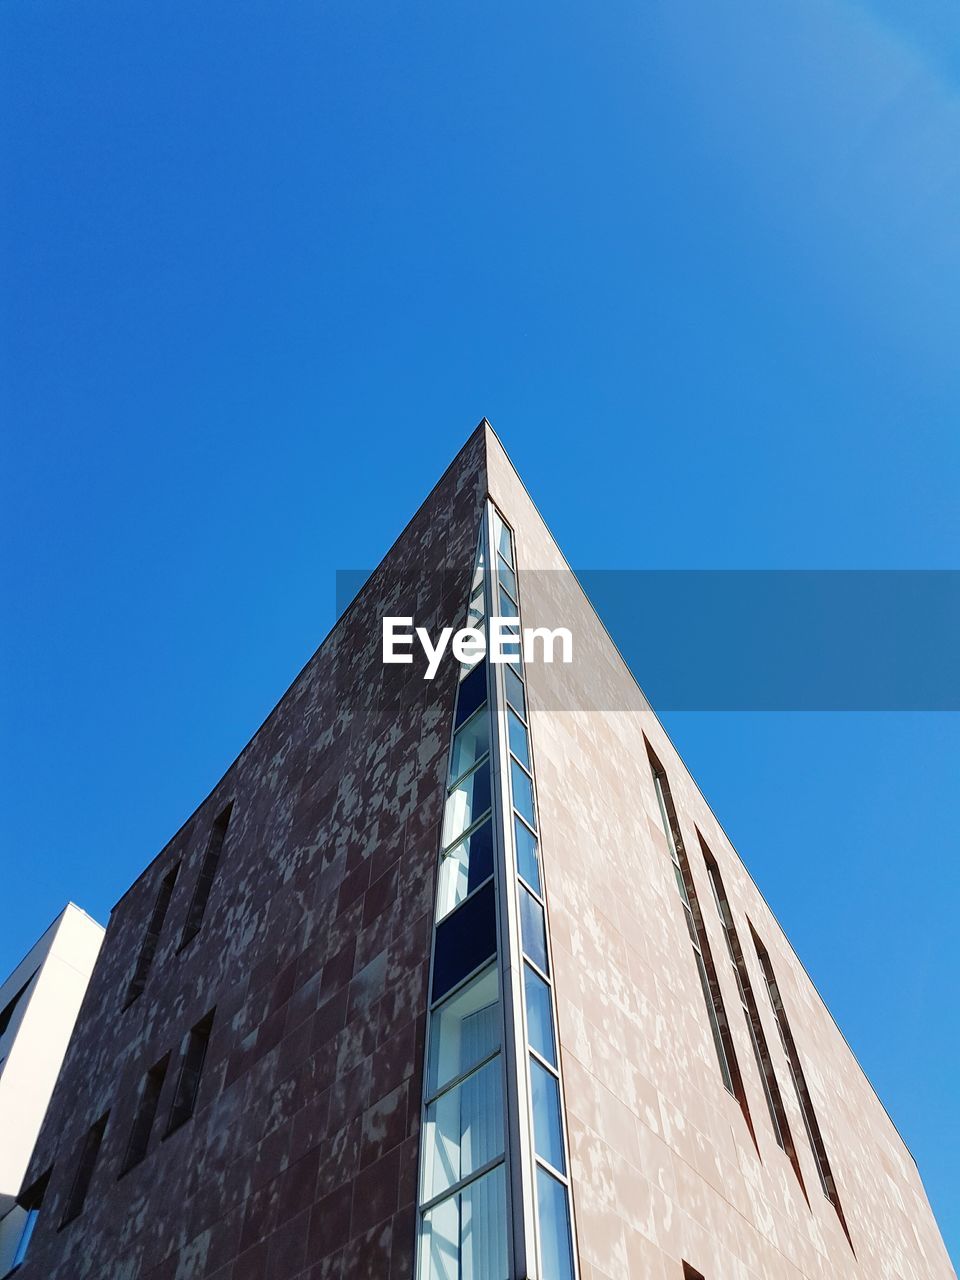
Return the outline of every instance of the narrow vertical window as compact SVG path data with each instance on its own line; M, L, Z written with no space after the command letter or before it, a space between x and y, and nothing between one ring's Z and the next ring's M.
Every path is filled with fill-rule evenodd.
M683 1280L705 1280L703 1274L698 1271L689 1264L683 1261Z
M110 1113L106 1113L89 1128L83 1139L78 1158L76 1171L66 1203L60 1226L65 1226L79 1215L82 1210L94 1173L99 1152Z
M511 814L509 824L513 837L520 946L523 954L523 1006L526 1030L528 1086L536 1211L536 1231L542 1280L573 1280L576 1273L559 1053L556 1035L547 913L539 854L539 826L526 673L521 656L503 667L504 720ZM503 617L514 619L519 627L520 607L519 584L512 532L495 511L493 525L498 574L498 613Z
M133 977L129 983L124 1007L128 1006L142 994L154 957L180 867L179 861L166 873L161 882L149 923L140 948Z
M793 1081L805 1127L824 1195L832 1203L849 1244L853 1247L808 1087L796 1045L785 1010L768 952L750 924L753 941L763 974L778 1031Z
M147 1072L142 1083L137 1106L121 1170L121 1176L143 1160L146 1154L168 1067L169 1053Z
M703 992L708 1019L724 1085L738 1102L754 1141L755 1136L719 983L703 921L698 898L680 830L678 818L666 774L650 745L644 737L662 823L673 865L674 873L701 987Z
M232 810L232 802L220 813L213 824L200 868L181 937L180 948L185 947L199 931L216 873L226 836Z
M727 950L731 962L775 1137L778 1143L788 1156L805 1196L806 1190L782 1098L736 927L716 860L698 831L698 836L713 894L723 928Z
M189 1033L181 1064L167 1127L167 1135L190 1119L195 1109L203 1067L208 1047L215 1012L211 1010Z
M454 709L438 874L424 1094L419 1189L418 1280L450 1280L471 1277L507 1280L509 1250L503 1060L503 1020L497 963L498 939L490 737L489 668L480 656L461 665ZM467 624L480 631L485 628L487 585L481 532L468 601Z

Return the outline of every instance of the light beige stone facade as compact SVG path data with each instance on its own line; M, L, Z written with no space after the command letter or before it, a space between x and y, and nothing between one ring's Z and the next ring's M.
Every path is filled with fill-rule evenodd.
M542 851L554 957L581 1280L680 1280L684 1261L709 1280L836 1280L840 1277L899 1280L946 1280L954 1276L915 1163L773 915L590 606L495 436L488 431L488 483L491 497L515 529L525 625L571 626L576 647L573 667L528 666L542 834ZM667 774L717 970L755 1137L721 1077L652 778L645 736ZM700 836L718 863L741 942L806 1188L805 1194L786 1154L777 1144L701 850ZM850 1235L849 1242L834 1207L823 1193L751 934L751 926L767 948L800 1057Z

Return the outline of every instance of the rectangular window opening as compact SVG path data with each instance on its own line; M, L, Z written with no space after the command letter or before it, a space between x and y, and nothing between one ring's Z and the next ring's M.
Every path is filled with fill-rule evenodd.
M152 913L143 939L133 975L128 986L125 1004L125 1008L143 993L153 961L180 867L178 861L164 876L160 884Z
M211 891L224 844L233 806L231 801L217 817L212 827L185 922L180 944L181 949L187 945L199 931Z
M65 1226L81 1213L94 1173L109 1115L107 1111L92 1125L85 1135L80 1147L75 1174L60 1223L61 1228Z
M148 1149L151 1134L159 1103L170 1057L168 1053L164 1058L147 1072L142 1083L136 1111L120 1173L121 1177L145 1158Z
M191 1118L195 1110L203 1067L208 1048L215 1011L211 1010L202 1020L191 1029L183 1056L169 1117L166 1134L170 1134Z

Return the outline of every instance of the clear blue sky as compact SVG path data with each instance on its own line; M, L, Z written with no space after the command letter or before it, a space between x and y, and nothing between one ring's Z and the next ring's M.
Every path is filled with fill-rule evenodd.
M0 392L3 553L2 799L5 888L0 904L0 972L6 972L69 897L100 918L221 774L333 622L335 568L375 564L480 415L491 417L573 565L652 568L960 568L957 494L960 457L960 9L945 0L763 0L510 4L223 3L6 0L0 10ZM957 715L681 714L666 724L780 918L918 1159L950 1245L960 1251L957 963Z

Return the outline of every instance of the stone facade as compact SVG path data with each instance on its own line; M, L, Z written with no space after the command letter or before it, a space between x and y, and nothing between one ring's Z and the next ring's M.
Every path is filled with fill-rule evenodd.
M483 489L485 432L478 429L394 546L390 555L220 783L117 904L27 1181L54 1167L21 1280L187 1280L278 1280L345 1276L408 1280L412 1273L423 1029L431 914L455 671L450 666L431 683L380 664L380 618L384 592L434 631L462 612L472 570ZM212 1008L215 1014L194 1117L168 1137L161 1137L176 1081L176 1062L185 1034ZM143 1074L171 1053L147 1157L119 1178ZM198 934L178 952L184 922L212 823L231 800L233 806L217 873ZM125 1009L126 992L162 880L179 861L180 867L144 992ZM104 1140L82 1213L58 1231L83 1134L108 1111Z
M528 666L546 885L554 958L581 1280L683 1280L683 1261L708 1280L882 1280L949 1280L953 1272L915 1164L775 919L580 589L496 438L487 451L489 494L515 529L526 625L570 625L576 644L573 667ZM723 1087L654 789L644 736L668 775L716 964L756 1138L754 1143L737 1100ZM776 1144L697 834L719 864L746 958L801 1166L809 1205L785 1154ZM838 1186L853 1249L820 1185L750 935L751 923L770 953Z
M379 619L383 613L411 614L431 631L461 622L483 500L489 494L515 530L525 626L569 624L579 651L574 668L530 664L528 679L568 1122L581 1280L682 1280L684 1262L710 1280L949 1279L953 1274L914 1163L785 938L577 585L492 431L482 423L370 581L221 782L117 905L27 1180L53 1169L22 1280L412 1280L426 977L454 676L450 662L431 683L414 668L381 666ZM773 1137L754 1060L700 852L701 837L717 860L743 940L753 927L770 952L838 1185L850 1238L821 1190L755 953L745 948L808 1193ZM652 781L645 738L668 774L725 998L753 1129L721 1080ZM189 1122L163 1137L185 1037L212 1008L215 1012L195 1110ZM170 1055L146 1157L120 1176L144 1074ZM183 924L216 819L232 803L229 826L199 932L182 948ZM109 1111L103 1143L82 1212L59 1230L84 1133ZM161 885L180 864L143 993L123 1007Z

